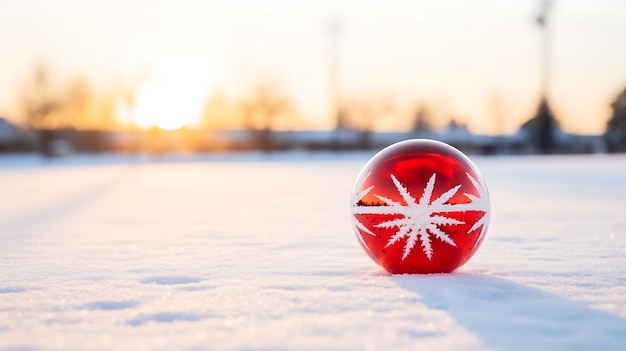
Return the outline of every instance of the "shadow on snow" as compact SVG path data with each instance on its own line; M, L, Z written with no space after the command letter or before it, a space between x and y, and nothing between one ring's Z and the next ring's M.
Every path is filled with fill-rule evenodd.
M184 313L176 313L164 312L162 313L146 314L140 315L134 318L127 321L127 324L131 326L140 326L147 323L151 322L162 323L170 323L180 321L192 322L199 321L207 318L201 315L196 314Z
M435 275L396 275L388 278L402 288L420 296L422 302L431 308L445 311L462 326L479 337L484 342L499 349L534 349L538 347L545 349L621 349L626 343L626 322L624 318L591 308L580 302L573 301L530 287L492 276L461 273Z

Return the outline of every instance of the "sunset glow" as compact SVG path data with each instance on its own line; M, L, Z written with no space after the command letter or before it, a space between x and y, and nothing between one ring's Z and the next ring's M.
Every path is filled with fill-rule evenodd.
M214 63L210 61L201 61L188 56L164 59L155 63L149 79L136 91L135 105L131 112L132 121L141 128L147 129L155 126L167 130L174 130L197 123L200 119L203 105L213 89L216 68Z
M336 126L336 99L342 102L387 99L396 107L393 115L375 120L371 128L381 131L409 131L415 105L427 105L437 128L442 128L453 118L476 133L512 134L535 113L541 94L542 32L536 21L543 0L499 1L494 0L367 2L351 0L336 2L270 0L257 2L239 0L225 1L157 2L145 0L71 1L70 0L28 2L8 1L0 14L0 32L9 33L0 63L0 115L20 124L24 114L19 99L22 83L32 79L35 67L42 61L50 72L51 85L63 98L74 80L84 80L99 100L114 99L122 113L101 124L117 129L113 119L124 125L173 129L198 122L202 105L208 102L214 92L220 94L239 109L261 81L273 80L300 114L289 121L289 128L327 130ZM626 2L618 0L582 0L574 1L552 1L548 29L551 46L549 100L564 131L597 134L604 133L612 102L626 84L626 46L620 44L626 34ZM210 111L214 115L203 126L245 127L236 115ZM120 96L133 95L129 106ZM218 56L220 66L209 60Z

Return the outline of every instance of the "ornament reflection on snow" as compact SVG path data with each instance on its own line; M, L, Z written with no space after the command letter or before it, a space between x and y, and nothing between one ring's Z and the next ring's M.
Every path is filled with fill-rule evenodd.
M430 273L451 272L469 260L483 241L489 223L490 213L490 199L485 182L475 165L463 153L444 143L432 140L416 139L397 143L380 151L364 166L355 183L352 194L352 221L356 235L363 249L376 262L391 273Z

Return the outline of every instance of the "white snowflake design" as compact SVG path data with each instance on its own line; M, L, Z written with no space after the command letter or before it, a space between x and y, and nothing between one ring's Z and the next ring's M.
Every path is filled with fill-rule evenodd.
M352 200L352 222L355 227L360 241L367 248L366 244L358 229L372 236L376 235L355 217L356 215L369 214L392 215L399 215L403 217L386 221L374 226L378 228L398 228L397 232L390 238L385 247L389 246L406 237L402 260L408 257L415 245L419 241L425 255L430 260L433 254L431 242L431 236L436 238L452 246L456 246L455 242L439 227L463 224L465 222L452 218L447 217L442 213L473 211L480 211L484 212L483 216L469 229L468 234L482 227L479 237L476 241L476 245L484 236L489 218L490 207L487 191L467 172L467 177L478 192L478 196L471 194L463 193L472 202L463 204L451 204L445 203L457 193L461 185L451 188L434 200L431 199L436 180L436 173L432 174L426 185L418 201L411 195L406 187L391 173L391 179L406 205L401 204L383 196L374 195L387 206L360 206L359 202L375 187L373 185L353 195ZM369 174L364 179L368 178Z

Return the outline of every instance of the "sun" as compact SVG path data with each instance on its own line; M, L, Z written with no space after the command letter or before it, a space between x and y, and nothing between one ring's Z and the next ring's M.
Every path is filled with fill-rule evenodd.
M137 90L135 97L135 103L131 113L133 122L141 128L146 128L156 127L167 130L174 130L198 123L201 117L203 105L214 88L216 67L215 63L210 60L202 60L187 56L185 57L171 57L159 60L154 64L150 79Z

